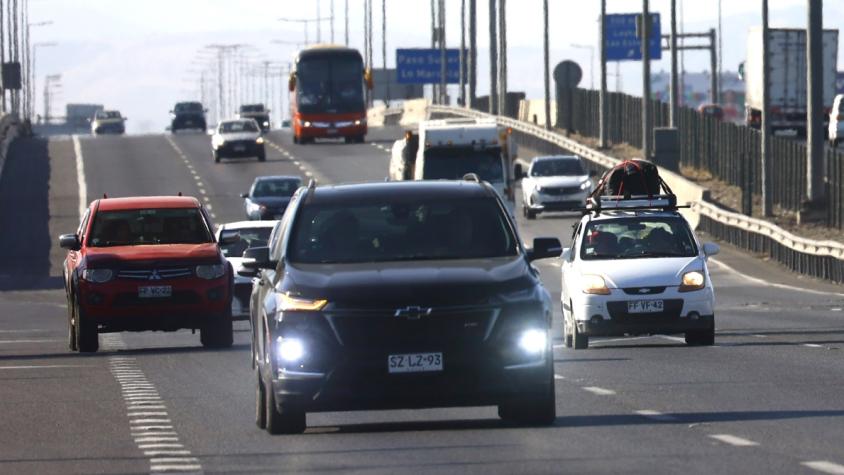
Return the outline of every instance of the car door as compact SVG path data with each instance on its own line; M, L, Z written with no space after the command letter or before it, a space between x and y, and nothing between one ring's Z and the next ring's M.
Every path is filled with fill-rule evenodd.
M572 236L572 240L570 244L570 249L568 258L562 260L561 269L561 294L564 307L568 305L568 301L570 298L571 292L577 288L577 279L578 271L576 268L578 243L584 223L581 221L575 229Z

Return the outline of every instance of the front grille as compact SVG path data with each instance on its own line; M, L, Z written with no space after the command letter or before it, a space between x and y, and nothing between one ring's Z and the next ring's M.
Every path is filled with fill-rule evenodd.
M174 291L171 297L161 298L140 298L137 293L120 293L114 298L113 306L117 307L140 306L173 305L194 305L200 303L200 298L194 291Z
M618 323L639 323L643 324L669 320L673 320L679 318L683 307L683 299L667 299L663 301L663 312L655 313L640 313L632 314L628 313L626 301L616 301L607 303L607 308L611 318Z
M660 294L664 292L667 287L663 286L661 287L641 287L625 288L623 289L626 294L635 295L651 295Z
M125 279L147 281L153 281L177 279L191 277L193 276L193 270L190 268L164 268L162 269L125 269L118 271L117 277L120 279Z
M550 195L562 195L573 194L581 191L580 186L574 186L570 187L542 187L542 193Z

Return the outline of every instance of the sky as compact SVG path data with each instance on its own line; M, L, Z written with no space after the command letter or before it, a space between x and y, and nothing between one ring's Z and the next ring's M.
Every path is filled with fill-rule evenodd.
M253 58L287 62L297 47L292 44L275 44L273 40L291 43L304 41L303 25L278 21L283 18L329 17L332 0L30 0L30 22L53 21L51 25L31 28L32 42L56 42L55 46L37 48L37 112L43 112L43 77L47 74L61 74L61 91L54 102L53 114L62 114L65 102L93 102L121 110L129 119L127 126L130 132L163 132L173 105L178 100L198 98L197 56L203 46L214 43L250 44ZM598 82L597 69L599 0L550 0L551 65L567 59L579 62L585 72L581 87ZM509 57L509 88L535 98L542 98L542 0L509 0L507 10ZM387 67L393 67L396 48L430 46L430 0L386 0ZM723 71L733 71L744 58L747 29L761 22L761 0L735 0L722 2ZM683 19L679 28L687 32L702 32L718 26L718 0L677 0ZM771 27L806 27L806 0L770 0ZM478 94L488 93L488 1L478 0ZM349 0L349 45L363 50L364 0ZM460 0L446 0L446 39L449 46L459 46L460 26ZM622 91L641 95L641 63L625 62L619 66ZM844 24L844 1L824 0L824 24L829 29ZM373 0L375 66L382 65L381 0ZM708 69L709 56L701 51L685 54L685 70L699 72ZM607 13L633 13L642 8L639 0L607 0ZM335 42L344 42L344 17L346 0L335 0ZM650 0L650 11L661 13L663 31L668 32L670 0ZM652 71L669 70L668 54L662 60L653 62ZM329 22L321 23L321 40L330 41ZM609 89L616 87L615 65L610 65ZM309 41L317 39L316 25L309 26ZM839 62L844 63L844 49L839 48Z

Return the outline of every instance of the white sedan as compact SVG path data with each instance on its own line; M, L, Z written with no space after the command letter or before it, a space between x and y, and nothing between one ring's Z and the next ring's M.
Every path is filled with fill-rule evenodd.
M223 121L218 125L212 137L212 151L215 162L219 163L222 158L232 158L255 157L262 162L266 160L265 141L258 123L253 119L236 119Z
M523 177L521 186L523 195L523 215L528 219L533 219L540 213L546 211L565 211L583 208L587 197L594 187L591 178L594 174L587 171L580 157L573 155L560 155L556 156L535 157L531 163L527 173Z
M234 273L234 297L232 301L232 319L237 320L245 320L250 318L250 300L252 289L252 278L240 275L237 271L242 270L243 252L248 248L266 246L271 233L277 222L269 220L265 221L246 221L227 223L220 226L217 231L217 242L224 242L220 238L236 235L240 238L229 244L220 244L222 253L232 266Z
M714 345L714 291L707 264L708 257L718 253L720 248L714 243L700 244L685 219L674 209L641 209L607 210L585 215L578 226L570 248L564 249L562 257L562 283L561 302L563 310L565 345L577 349L587 349L591 336L612 336L666 334L683 334L688 345ZM655 204L645 202L643 208Z

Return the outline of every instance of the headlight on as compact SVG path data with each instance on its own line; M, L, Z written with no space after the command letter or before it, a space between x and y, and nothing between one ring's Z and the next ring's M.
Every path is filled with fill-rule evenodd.
M605 279L598 275L590 275L589 274L581 276L582 289L583 293L601 295L609 295L610 291L606 285Z
M312 123L309 121L304 121L303 124L304 127L311 127Z
M542 352L546 349L547 343L547 332L543 330L532 329L523 332L520 337L518 343L519 347L528 354L537 354Z
M269 125L270 125L268 121L264 121L266 122L263 122L263 126L265 127L269 127Z
M88 282L95 283L104 283L109 281L113 279L114 274L111 269L85 269L82 275L82 279Z
M328 304L327 300L321 299L307 299L295 297L285 294L278 294L278 309L283 312L290 311L318 311L324 308Z
M590 188L591 186L591 181L587 180L580 185L580 189L582 190L586 190Z
M203 279L208 280L216 279L221 277L225 274L226 270L226 266L223 264L216 264L212 265L200 265L196 267L196 276Z
M705 285L705 277L703 273L699 271L692 271L684 274L682 278L681 283L678 290L681 292L685 292L699 290L703 289Z
M366 125L366 119L359 119L354 121L354 125L358 126L365 125Z
M256 139L256 143L260 145L264 144L264 139L263 137L259 137Z
M278 337L276 344L276 349L277 359L284 362L294 363L302 359L305 352L304 345L301 340L294 338L286 338Z

